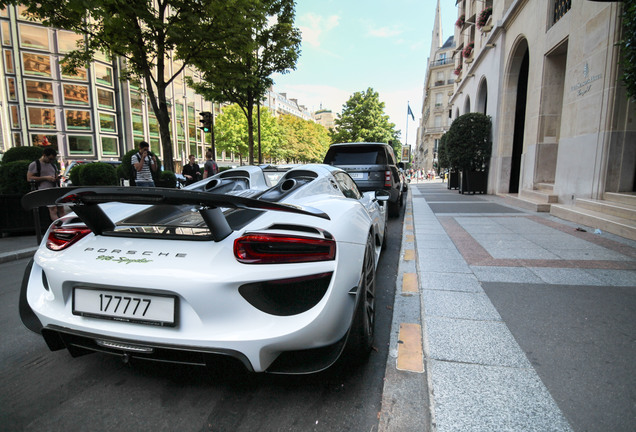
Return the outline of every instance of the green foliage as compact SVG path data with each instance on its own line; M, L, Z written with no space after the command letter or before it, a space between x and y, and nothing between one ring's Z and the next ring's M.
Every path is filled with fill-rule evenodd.
M632 0L623 1L622 22L622 39L619 43L621 50L621 64L623 69L622 80L626 88L628 96L636 101L636 1Z
M117 186L119 182L118 181L117 171L115 167L110 164L99 162L81 164L76 168L80 168L79 173L79 185L84 186ZM73 172L71 172L71 177L73 176ZM73 182L73 186L77 183ZM73 169L74 172L77 169Z
M355 92L343 107L342 114L335 120L336 128L332 138L334 142L387 142L391 140L399 141L399 134L395 128L395 124L389 122L389 116L384 113L385 104L379 100L379 94L369 87L365 92Z
M294 27L295 11L295 0L261 0L259 1L234 1L229 9L229 16L219 30L219 40L206 46L204 55L197 57L194 62L198 69L204 72L203 80L196 83L189 79L189 84L209 100L235 104L239 106L247 120L247 153L250 165L254 163L254 126L253 117L254 107L262 98L273 83L271 76L274 72L285 73L294 68L300 53L301 35L299 29Z
M451 167L447 146L447 134L444 134L440 139L438 147L438 163L440 171L443 169L450 169Z
M80 163L76 165L68 172L68 176L73 186L78 186L82 185L81 177L80 174L83 169L89 163Z
M163 170L159 175L155 183L156 187L172 188L176 188L176 182L177 182L175 173L171 171Z
M446 145L450 167L456 170L471 171L479 171L486 170L490 159L491 151L490 133L491 131L491 122L490 117L481 113L467 113L455 119L446 134Z
M283 115L278 120L281 133L281 145L277 153L278 158L289 161L312 162L321 162L330 144L330 138L328 130L322 126L310 120L304 120L298 117L290 115Z
M25 160L17 160L15 161L3 162L0 166L0 193L7 194L27 194L31 189L31 185L25 180L29 164L33 161Z
M42 157L43 147L37 146L24 146L22 147L12 147L7 150L4 154L2 159L2 163L7 163L20 160L30 161L31 162Z

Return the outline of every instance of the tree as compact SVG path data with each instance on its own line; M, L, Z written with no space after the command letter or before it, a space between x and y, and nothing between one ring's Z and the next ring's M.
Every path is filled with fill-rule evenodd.
M190 82L197 92L214 101L237 104L241 109L247 120L248 130L248 155L250 164L254 164L254 131L253 116L254 106L263 99L267 91L273 84L271 76L274 72L285 73L294 68L300 53L301 34L299 30L293 26L295 17L294 0L251 0L246 7L235 11L236 18L232 23L237 26L232 35L236 37L226 39L221 42L206 46L205 56L199 57L195 63L204 74L202 82Z
M215 136L217 148L221 151L237 154L242 158L247 156L248 152L248 123L241 108L236 104L224 108L222 113L217 117L215 125ZM280 134L276 120L266 108L261 111L261 141L263 154L268 157L275 157L275 151L280 145ZM258 119L254 118L251 122L256 123Z
M249 1L243 0L228 2L221 0L160 0L153 2L142 1L96 0L88 2L81 0L30 0L21 2L28 6L28 13L47 26L74 31L87 36L76 50L69 53L64 60L64 70L71 73L91 62L96 52L102 51L125 58L126 66L122 78L144 83L153 110L158 120L165 166L169 170L174 170L172 141L170 131L170 114L166 93L168 85L201 54L204 47L218 43L220 38L232 40L233 35L229 32L238 30L232 21L237 19L236 3L246 7ZM181 67L170 74L166 67L166 61L170 56L181 61Z
M369 87L365 92L357 92L353 94L343 107L343 111L335 121L336 129L332 138L334 142L378 142L399 141L399 133L395 129L395 124L389 122L389 116L384 113L385 104L379 100L379 94Z
M623 2L622 21L622 39L619 43L621 50L621 63L623 68L622 77L622 81L626 87L628 96L636 101L636 1L632 1Z
M322 162L325 154L330 144L330 139L328 130L323 126L309 120L304 120L298 117L290 115L282 115L278 120L282 138L281 146L279 151L282 159L289 161L314 162Z
M491 125L490 117L481 113L467 113L456 118L444 136L448 162L452 168L464 171L481 171L486 170L490 161L491 149L490 137Z

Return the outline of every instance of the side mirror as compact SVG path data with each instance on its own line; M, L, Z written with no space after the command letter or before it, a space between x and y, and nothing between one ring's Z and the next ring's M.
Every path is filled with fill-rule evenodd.
M378 190L376 191L375 192L375 200L377 201L381 201L385 202L389 200L390 198L390 194L388 191L384 190Z

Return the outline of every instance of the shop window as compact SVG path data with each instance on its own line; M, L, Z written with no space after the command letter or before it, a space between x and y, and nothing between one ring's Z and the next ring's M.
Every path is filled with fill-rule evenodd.
M88 70L84 67L79 67L75 72L75 74L65 73L63 69L64 65L64 61L60 61L60 74L63 79L77 81L88 81Z
M30 53L23 53L22 57L24 73L26 75L32 75L51 78L51 59L49 55Z
M66 125L68 130L78 130L91 131L91 115L90 111L82 110L69 110L65 110Z
M8 97L9 101L17 101L16 84L15 78L11 77L8 77L7 80Z
M40 81L28 80L24 80L25 85L26 97L26 102L49 103L54 103L53 88L52 82Z
M83 106L89 106L89 95L88 86L84 85L70 84L63 84L64 104L68 105Z
M56 119L55 112L54 108L34 107L27 107L28 117L28 124L30 128L37 129L56 129Z
M5 73L10 74L16 73L15 72L13 60L13 51L9 49L5 49L4 52L4 61Z
M15 129L20 128L19 115L18 106L16 105L10 105L11 125L11 127Z
M112 75L112 68L102 64L98 63L94 63L95 76L97 85L98 84L110 86L114 85L113 84Z
M94 154L93 145L93 140L92 136L78 135L69 135L68 138L69 155L90 155Z
M98 103L98 107L104 109L110 109L115 110L115 103L114 92L105 89L97 88Z
M110 132L115 133L117 132L116 125L116 116L113 114L99 112L100 126L100 132Z
M102 155L107 156L119 156L118 147L118 141L117 137L107 137L103 136L102 138L101 136Z
M61 53L66 53L78 49L78 43L83 40L83 35L68 31L62 30L58 30L57 34L58 44L58 51Z
M11 46L10 22L8 21L2 21L1 23L2 39L2 44L5 45Z
M19 32L20 46L23 48L36 49L50 51L49 34L47 27L40 27L24 24L18 24Z

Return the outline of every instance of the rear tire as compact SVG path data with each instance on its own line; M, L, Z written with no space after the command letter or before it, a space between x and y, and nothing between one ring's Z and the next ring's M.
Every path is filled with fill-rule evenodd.
M399 207L399 202L400 198L398 196L398 199L394 202L388 201L388 212L390 217L398 217L400 212Z
M367 359L372 347L374 336L375 312L375 274L374 249L372 237L369 236L367 242L363 264L361 272L360 284L353 321L350 329L345 352L347 359L350 363L357 364L363 363Z

